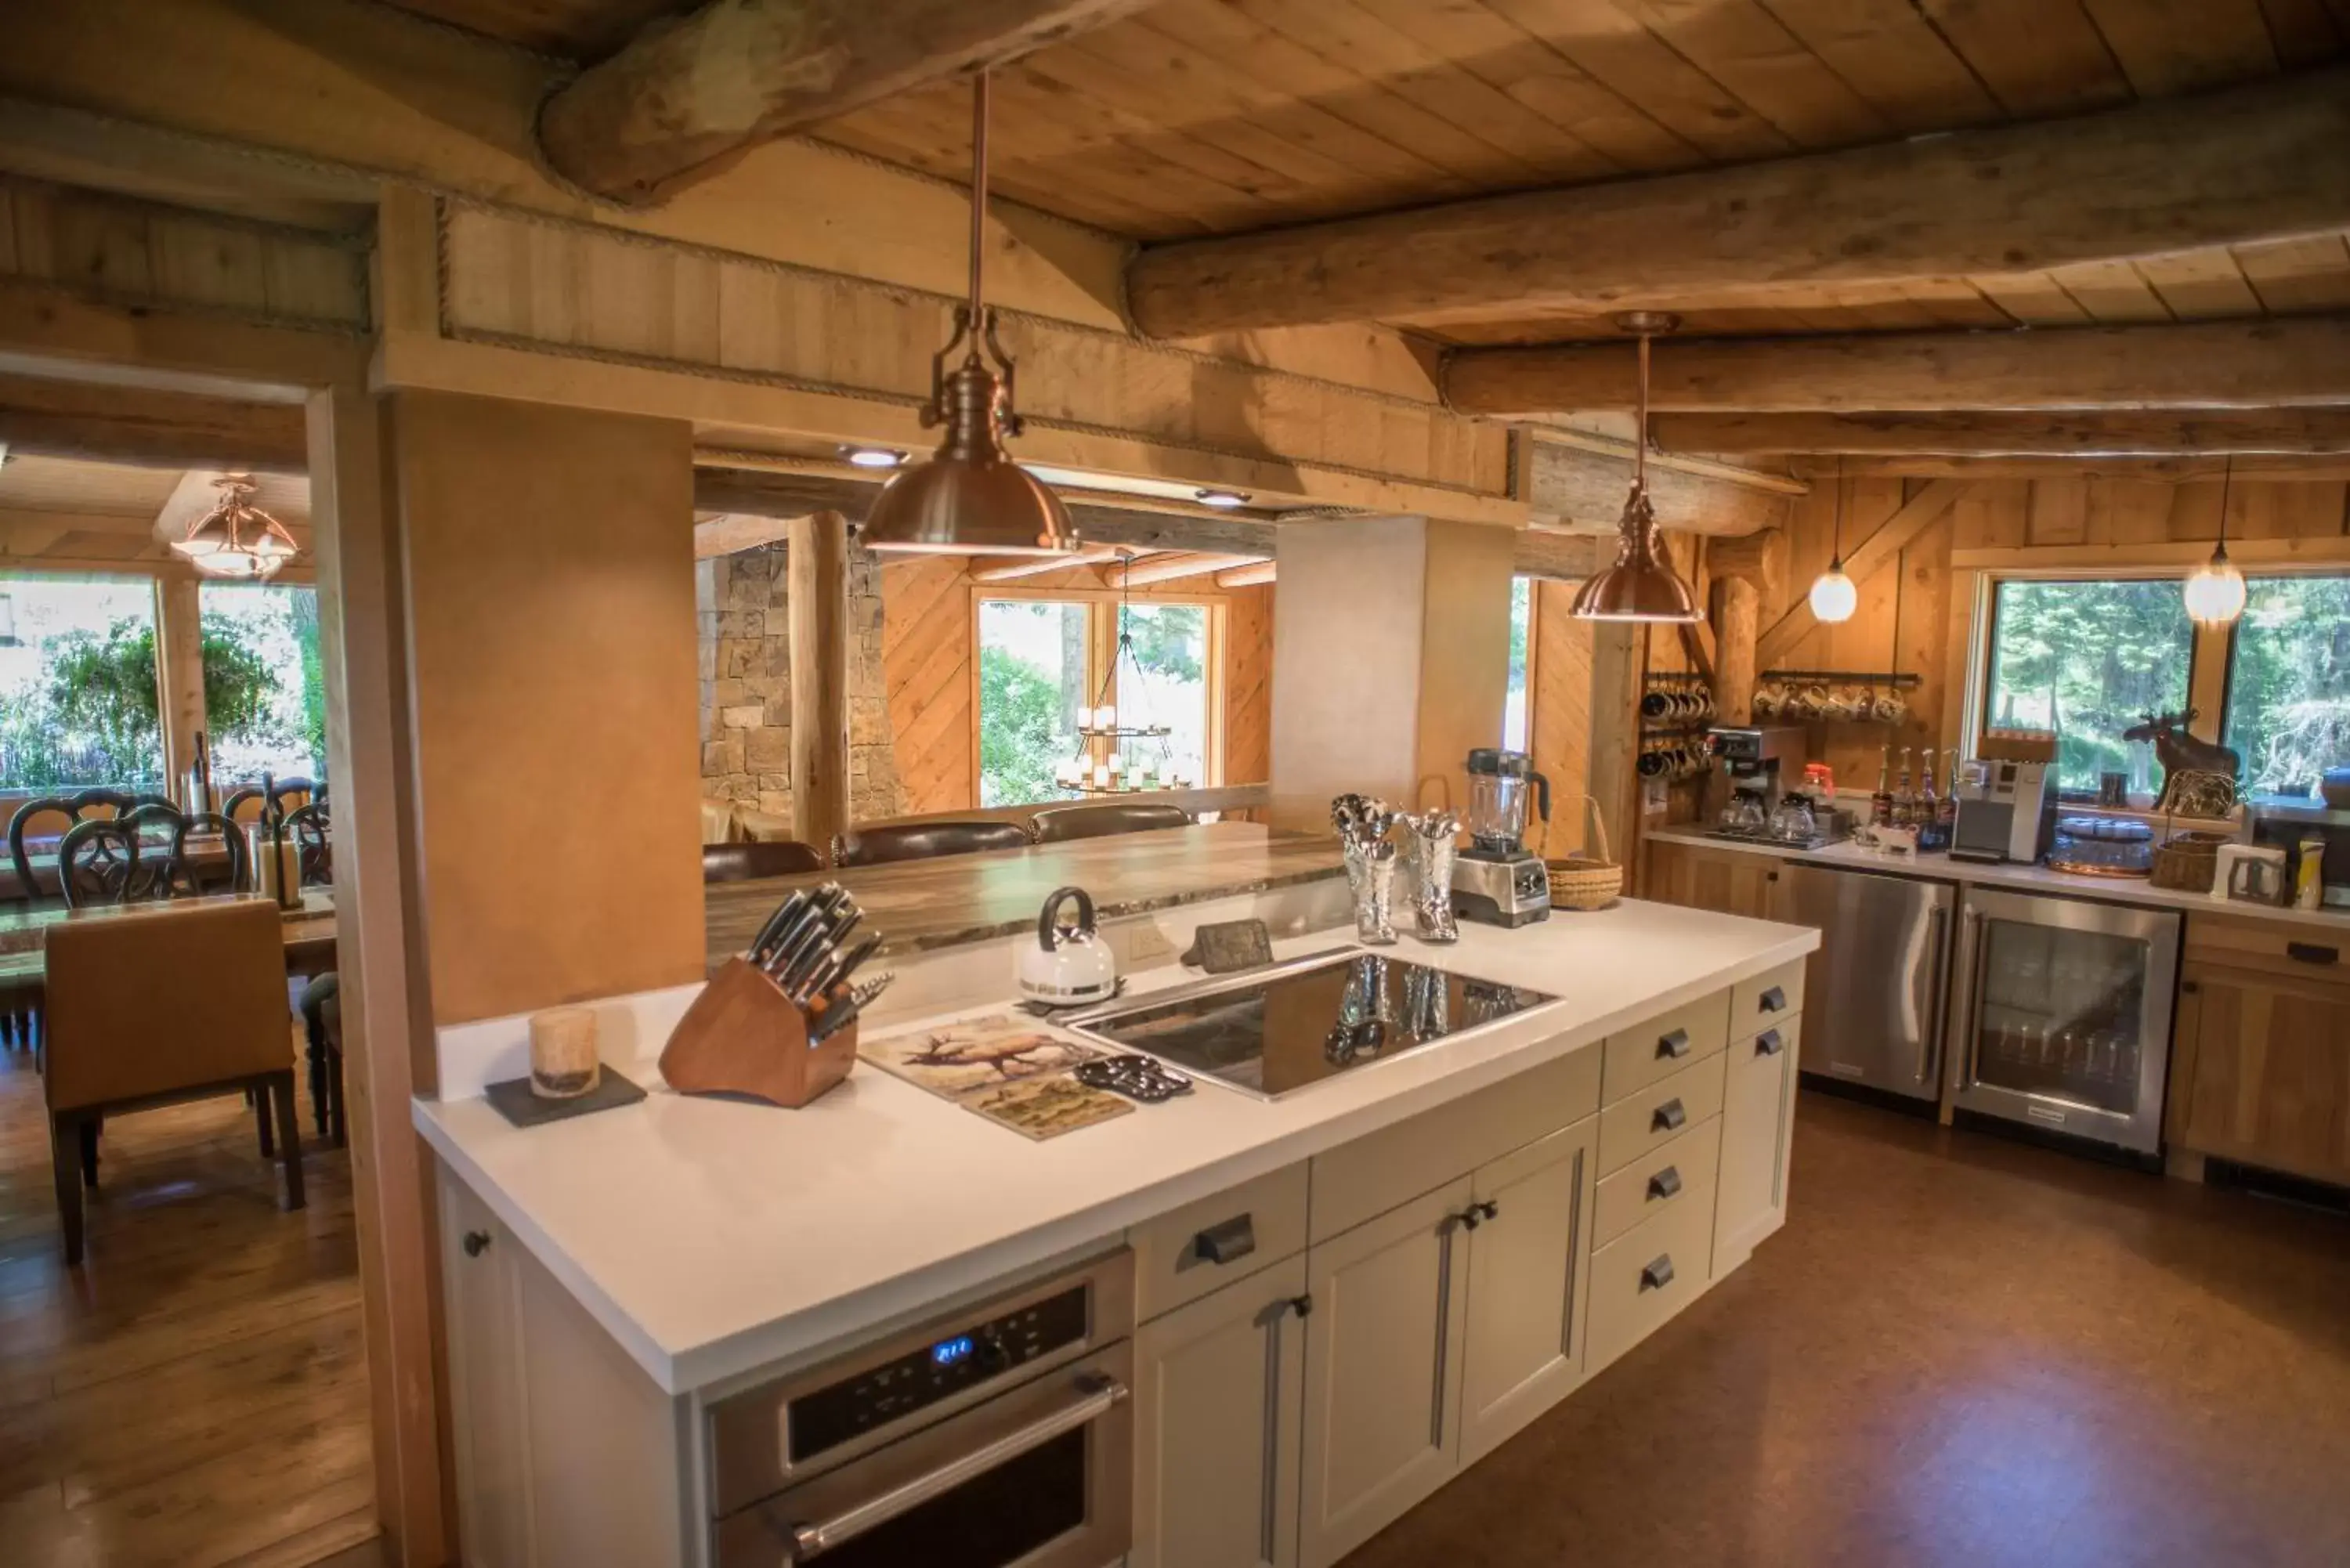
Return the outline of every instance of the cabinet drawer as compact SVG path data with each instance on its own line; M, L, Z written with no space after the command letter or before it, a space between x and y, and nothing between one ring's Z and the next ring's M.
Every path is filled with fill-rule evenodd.
M1742 1038L1784 1018L1802 1009L1806 962L1799 959L1742 982L1733 987L1729 1034Z
M1593 1254L1591 1272L1587 1368L1592 1374L1614 1361L1693 1300L1708 1285L1713 1215L1712 1189L1698 1188L1670 1210L1641 1223Z
M1714 1188L1719 1165L1721 1123L1717 1116L1690 1127L1600 1181L1596 1189L1593 1246L1605 1246L1638 1224L1690 1202L1693 1194Z
M1310 1236L1315 1243L1324 1241L1592 1114L1598 1105L1603 1051L1597 1043L1429 1112L1355 1140L1312 1160Z
M1132 1228L1128 1240L1135 1257L1138 1319L1145 1322L1302 1251L1306 1243L1307 1166L1301 1161Z
M1602 1087L1603 1103L1613 1103L1721 1049L1729 1036L1729 995L1725 992L1715 993L1607 1037Z
M1717 1051L1711 1056L1677 1072L1602 1111L1600 1121L1599 1168L1605 1177L1717 1115L1723 1102L1726 1053Z
M2350 989L2350 936L2334 929L2198 913L2189 915L2186 922L2185 956L2190 963L2213 963Z

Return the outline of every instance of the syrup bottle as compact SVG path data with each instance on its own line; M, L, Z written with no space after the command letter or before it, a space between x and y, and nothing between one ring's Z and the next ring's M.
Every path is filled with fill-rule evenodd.
M1869 826L1873 828L1893 825L1895 798L1890 786L1891 749L1888 743L1881 749L1879 780L1871 798Z
M1913 749L1906 747L1902 749L1898 782L1894 794L1891 814L1892 825L1898 827L1915 827L1917 821L1917 803L1912 785L1911 756Z
M1942 816L1940 801L1936 791L1933 749L1926 748L1921 760L1920 784L1915 805L1915 817L1919 835L1919 849L1941 849L1946 844L1940 836Z

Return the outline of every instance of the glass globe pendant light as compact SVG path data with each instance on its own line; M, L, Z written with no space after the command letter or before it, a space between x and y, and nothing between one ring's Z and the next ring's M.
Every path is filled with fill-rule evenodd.
M292 535L272 515L250 504L258 488L249 474L230 473L213 481L223 495L213 507L191 524L185 535L172 543L172 551L189 559L199 574L210 576L259 580L272 576L298 554Z
M2183 589L2184 607L2192 620L2205 628L2222 628L2240 619L2247 603L2247 587L2244 578L2226 555L2225 539L2232 472L2232 455L2224 467L2218 540L2210 559L2186 581Z
M1857 587L1845 570L1841 557L1841 521L1843 506L1843 463L1840 456L1837 462L1834 507L1834 539L1832 561L1827 571L1815 579L1809 591L1808 604L1817 622L1835 625L1849 620L1857 609Z
M1589 620L1654 623L1696 623L1706 618L1690 586L1679 576L1664 549L1646 486L1650 337L1656 332L1671 330L1676 318L1660 313L1635 312L1618 317L1618 325L1638 334L1638 367L1636 473L1619 524L1619 548L1616 562L1583 584L1569 611L1574 618Z

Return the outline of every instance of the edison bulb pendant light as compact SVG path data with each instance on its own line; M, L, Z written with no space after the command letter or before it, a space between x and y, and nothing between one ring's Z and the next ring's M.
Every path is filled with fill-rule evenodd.
M2228 557L2223 542L2218 545L2211 558L2185 582L2183 592L2186 612L2199 625L2211 628L2223 628L2240 619L2248 600L2246 581Z
M1829 569L1815 580L1809 590L1808 602L1815 619L1824 624L1842 623L1851 618L1857 607L1857 588L1852 578L1845 573L1840 558L1833 562Z

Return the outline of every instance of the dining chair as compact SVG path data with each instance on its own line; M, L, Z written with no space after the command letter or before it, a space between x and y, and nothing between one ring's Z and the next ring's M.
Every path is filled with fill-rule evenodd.
M338 972L328 970L304 981L296 1005L305 1029L307 1064L314 1121L318 1136L332 1147L343 1147L348 1139L344 1110L342 1044Z
M282 821L293 812L305 806L323 802L325 792L310 779L296 775L275 780L266 790L266 798L272 815Z
M242 828L220 813L201 813L186 815L181 851L170 875L174 896L204 897L232 893L249 887L248 857ZM216 841L222 846L219 858L199 853L199 846Z
M705 844L702 848L702 869L705 884L733 883L822 870L825 859L813 846L798 841L780 840L759 842L730 842Z
M313 800L288 812L282 820L281 832L296 840L301 887L329 886L332 881L329 809L325 800Z
M10 818L7 832L8 851L22 900L29 903L42 896L43 884L36 878L29 842L36 837L61 837L73 827L86 821L109 819L125 814L142 803L159 799L97 786L65 795L33 798L21 805Z
M145 842L139 826L126 820L100 819L79 822L58 842L57 869L60 894L67 909L77 909L134 903L169 897L171 871L178 857L177 832L171 848L159 848Z
M83 1189L98 1179L96 1128L99 1119L189 1100L252 1092L259 1110L264 1158L274 1151L283 1166L282 1208L297 1210L305 1204L279 912L266 900L158 907L113 918L63 920L46 939L47 1057L44 1082L67 1262L78 1264L84 1252ZM271 1138L273 1104L278 1137Z
M853 829L835 836L832 848L832 864L842 867L874 865L945 856L1028 847L1031 842L1024 828L1014 823L983 821L941 821L882 825Z
M1121 834L1191 826L1194 818L1180 807L1162 803L1115 802L1055 807L1039 811L1032 817L1032 829L1036 844L1051 844Z
M241 826L265 820L271 815L267 801L258 785L246 785L234 790L222 803L220 814L232 823Z

